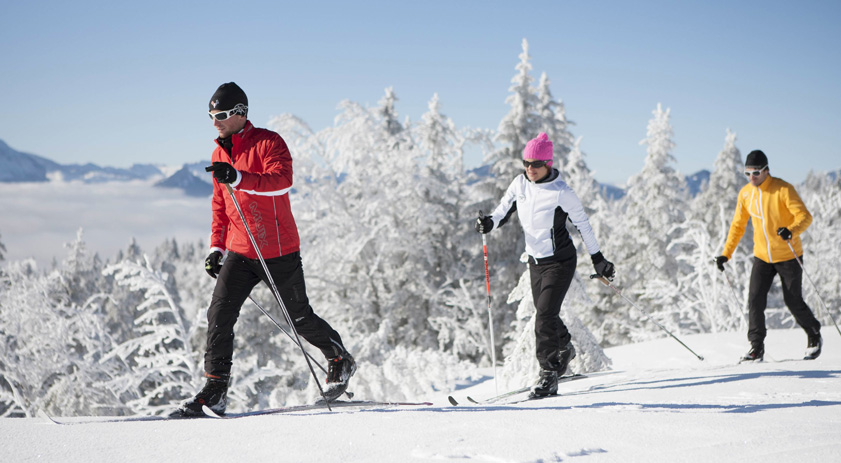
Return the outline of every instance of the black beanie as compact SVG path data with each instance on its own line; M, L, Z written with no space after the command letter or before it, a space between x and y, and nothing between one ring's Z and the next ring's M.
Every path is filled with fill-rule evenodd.
M758 167L763 167L768 166L768 160L766 156L763 151L759 150L754 150L749 153L747 157L745 162L745 166Z
M234 109L241 105L242 115L246 115L248 107L248 100L244 91L234 82L231 82L220 85L211 98L209 104L209 110L219 110L226 111Z

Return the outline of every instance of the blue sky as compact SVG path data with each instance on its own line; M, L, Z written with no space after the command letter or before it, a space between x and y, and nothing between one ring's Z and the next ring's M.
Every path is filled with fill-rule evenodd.
M443 111L460 127L496 128L508 109L505 103L523 37L529 41L535 80L545 70L552 82L553 94L564 101L574 135L583 137L582 148L599 181L620 184L642 168L646 148L639 145L657 102L671 109L677 168L687 174L712 166L729 127L739 135L737 145L745 156L751 149L763 149L770 158L773 175L800 182L810 170L841 169L841 1L574 2L568 1L524 2L436 1L414 2L249 2L185 1L181 2L39 1L4 3L0 7L0 81L5 107L0 113L0 138L17 150L41 155L62 163L95 163L120 167L142 162L175 165L209 159L215 133L206 114L207 102L218 84L236 80L249 95L251 120L263 127L274 114L293 113L318 130L331 125L339 102L347 99L374 106L389 86L396 88L399 116L419 120L434 92L439 94ZM479 163L473 154L467 164Z

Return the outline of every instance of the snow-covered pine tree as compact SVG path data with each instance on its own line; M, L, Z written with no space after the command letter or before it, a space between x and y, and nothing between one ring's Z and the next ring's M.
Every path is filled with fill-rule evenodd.
M742 173L744 166L740 151L736 145L737 134L727 128L724 147L715 160L714 169L710 176L709 181L701 192L696 196L692 202L691 214L694 219L702 221L706 225L711 237L719 238L722 225L721 216L726 216L728 220L728 226L737 202L738 191L745 185L745 179ZM723 247L723 242L719 244Z
M378 114L380 118L385 130L388 135L395 136L403 132L404 128L398 119L398 114L395 107L395 104L398 99L392 86L385 89L385 95L379 102ZM395 140L399 142L399 138Z
M99 265L98 258L87 253L80 231L75 242L68 245L68 257L54 270L46 275L38 273L33 261L10 262L0 274L0 380L0 416L33 416L39 409L54 414L95 414L117 403L117 398L99 383L109 378L109 369L98 364L111 342L101 308L108 294L96 292L100 275L89 271ZM78 286L71 289L69 282Z
M683 249L669 245L678 235L673 226L685 220L688 196L685 180L672 165L675 161L672 151L674 147L672 127L670 123L670 109L665 110L659 102L647 127L647 137L639 143L647 146L647 154L642 172L631 177L628 183L626 196L621 200L621 216L616 222L621 223L608 238L607 246L614 253L617 270L617 284L629 294L634 293L664 313L656 315L661 323L675 327L677 322L675 315L676 286L664 285L678 270L679 264L676 257ZM622 310L605 313L606 320L611 319L605 329L605 341L609 344L620 344L634 338L649 338L652 331L635 311ZM611 307L608 303L600 302L598 306Z
M471 255L469 244L471 238L475 238L475 232L468 226L475 214L465 209L465 179L463 163L463 148L467 140L456 128L452 120L440 113L440 101L436 93L429 103L429 111L422 116L420 123L412 127L413 137L424 154L425 162L418 178L418 184L423 198L422 209L416 212L424 219L418 222L418 234L427 244L423 246L419 255L424 265L423 271L431 294L429 323L437 332L438 348L476 360L488 352L481 341L487 338L487 329L471 325L472 310L462 310L472 307L473 300L462 298L464 288L471 285L469 264Z
M144 263L125 261L106 267L102 274L112 276L117 284L143 294L142 301L136 308L135 326L137 335L114 347L101 361L113 361L124 368L123 374L113 378L108 383L109 389L115 391L133 412L147 414L164 412L171 409L182 399L192 394L199 385L201 378L199 363L199 352L193 348L191 340L199 331L202 312L187 313L177 302L178 296L170 291L169 275L154 269L149 259L144 255Z
M804 183L796 188L813 217L812 224L802 236L804 253L802 261L805 268L803 283L804 297L812 310L822 323L825 330L835 330L830 314L837 324L841 322L841 268L838 264L841 239L841 178L833 178L825 173L810 172ZM809 277L816 284L817 291L809 281ZM831 314L825 313L824 304Z
M310 141L295 141L298 135L291 137L294 145L304 149L294 154L296 160L307 161L317 156L327 175L318 176L296 190L293 202L299 226L311 302L316 310L342 333L361 368L354 389L382 397L377 384L392 384L376 371L395 360L407 346L419 353L443 349L473 357L484 347L459 343L481 331L464 326L454 333L434 324L449 308L447 289L462 284L465 265L464 247L457 243L467 234L464 212L462 149L465 140L449 119L440 114L440 103L436 97L419 124L405 123L397 133L388 121L397 121L394 90L388 90L379 108L370 109L345 101L333 127L309 136L301 129L301 124L288 118L275 118L276 122L295 128Z
M544 71L541 75L537 89L537 112L540 118L541 131L546 133L553 144L554 159L553 167L562 172L566 170L566 166L569 161L569 156L575 142L573 135L569 132L569 126L574 123L567 120L565 106L562 100L557 100L553 97L550 87L551 82Z
M721 274L712 263L712 259L720 253L729 229L729 222L736 205L738 193L745 181L742 175L743 167L740 151L736 146L737 134L727 129L724 147L717 157L709 181L692 201L688 216L692 218L675 226L679 236L674 243L685 250L677 256L682 265L680 272L675 274L673 280L680 288L680 295L677 307L681 310L683 326L692 331L714 332L746 329L745 309L748 276L733 270L750 269L749 259L752 255L748 240L742 240L738 250L727 266L727 274ZM746 235L750 236L751 231L747 230Z

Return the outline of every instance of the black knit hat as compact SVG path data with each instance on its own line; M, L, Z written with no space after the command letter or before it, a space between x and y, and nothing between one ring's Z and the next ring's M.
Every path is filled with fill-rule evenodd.
M759 150L754 150L749 153L747 157L745 162L745 166L758 167L763 167L768 166L768 160L766 156L763 151Z
M241 109L241 115L247 115L248 105L248 100L244 91L234 82L231 82L220 85L211 98L209 104L209 110L219 110L226 111L234 109Z

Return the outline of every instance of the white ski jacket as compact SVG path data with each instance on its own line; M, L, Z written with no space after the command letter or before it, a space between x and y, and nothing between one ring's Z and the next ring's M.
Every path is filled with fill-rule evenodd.
M536 264L553 261L565 260L575 255L575 249L566 227L566 221L568 217L581 235L590 255L598 253L600 249L580 200L574 192L560 177L558 170L553 169L548 178L536 183L531 181L523 174L518 175L509 186L501 201L491 214L495 229L503 225L516 209L524 231L526 252Z

